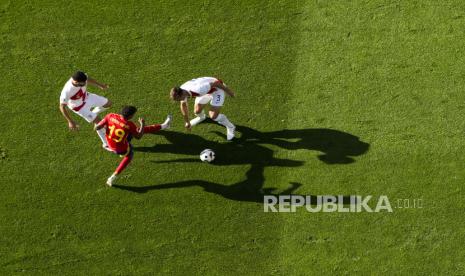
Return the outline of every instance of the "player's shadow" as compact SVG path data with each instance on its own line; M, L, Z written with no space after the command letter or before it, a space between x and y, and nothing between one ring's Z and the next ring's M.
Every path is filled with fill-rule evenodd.
M134 192L143 193L152 190L198 186L202 187L205 191L217 194L232 200L263 202L263 195L271 195L292 194L302 184L291 182L290 187L278 194L275 188L262 188L265 183L264 171L265 167L285 167L290 168L304 165L303 161L287 159L275 158L273 150L263 145L273 145L285 149L292 150L303 149L322 152L317 158L327 164L348 164L356 161L353 157L360 156L369 150L369 144L362 141L356 136L340 131L329 129L312 129L284 130L268 132L261 132L245 126L237 126L236 130L240 136L232 142L223 143L207 140L195 134L167 131L156 133L165 137L171 143L167 144L158 144L152 147L135 147L134 151L191 155L193 158L182 158L173 160L153 161L155 163L182 163L199 162L198 155L202 149L211 148L216 152L216 158L212 165L221 166L244 164L252 165L245 175L244 180L231 185L225 185L203 180L194 180L140 187L120 185L114 185L114 187ZM225 136L219 132L219 136Z

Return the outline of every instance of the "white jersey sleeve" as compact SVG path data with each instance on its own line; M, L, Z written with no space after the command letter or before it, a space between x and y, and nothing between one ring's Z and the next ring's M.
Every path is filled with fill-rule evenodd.
M67 104L69 100L70 96L68 92L69 92L69 90L67 86L68 85L65 85L62 90L61 92L60 99L60 104Z

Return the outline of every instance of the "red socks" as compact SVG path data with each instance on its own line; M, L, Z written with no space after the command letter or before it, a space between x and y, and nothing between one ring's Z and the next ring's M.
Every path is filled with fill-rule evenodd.
M153 125L149 125L144 127L144 133L154 133L161 130L161 125L159 124L155 124Z
M130 154L124 157L115 171L116 176L117 175L119 174L128 166L132 159L133 155L134 154Z
M124 157L115 171L116 176L117 175L121 173L129 164L131 161L133 157L133 154L131 153ZM144 127L144 133L154 133L161 130L161 128L162 128L160 124L155 124L153 125L149 125Z

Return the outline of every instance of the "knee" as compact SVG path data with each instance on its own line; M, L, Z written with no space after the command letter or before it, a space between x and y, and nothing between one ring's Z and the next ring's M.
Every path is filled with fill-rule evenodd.
M210 112L210 114L209 115L212 120L216 120L218 117L219 113L217 112Z
M107 100L107 102L103 107L107 108L110 107L111 107L112 103L110 100Z
M194 113L196 114L200 114L202 111L203 110L202 107L196 105L194 108Z

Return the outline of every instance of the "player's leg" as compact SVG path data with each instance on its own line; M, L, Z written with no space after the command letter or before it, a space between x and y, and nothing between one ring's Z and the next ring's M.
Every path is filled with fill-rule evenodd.
M234 124L231 123L227 117L227 116L221 113L220 112L221 107L218 107L212 106L209 112L209 115L211 119L222 125L226 127L227 133L227 140L232 140L235 136L235 128Z
M201 97L198 97L195 99L194 110L196 117L191 120L190 122L191 126L194 126L200 123L206 119L206 114L205 116L204 108L211 98L210 95L205 95Z
M90 123L92 122L96 124L101 120L98 116L98 112L95 112L95 108L91 111L92 107L111 106L111 102L106 98L92 93L88 93L88 96L86 100L86 104L78 113ZM102 129L96 131L98 135L102 142L102 147L107 150L109 150L106 139L106 129L102 128Z
M117 179L119 174L127 167L132 160L133 156L133 152L131 144L129 144L128 152L124 155L122 160L118 166L115 171L107 180L106 184L111 187L116 179Z
M112 104L112 102L106 98L95 94L89 93L88 94L87 102L93 107L96 107L91 111L98 114L108 109Z
M235 127L224 114L220 113L221 108L224 103L225 95L224 91L223 90L219 90L212 94L211 107L209 113L210 118L220 124L226 127L227 131L227 140L231 140L234 138L235 134Z
M73 111L80 116L86 120L87 122L97 124L100 120L97 114L91 111L91 107L93 107L88 103L87 103L78 111ZM102 146L105 148L108 148L106 138L105 136L106 130L103 128L99 130L97 130L97 133L102 142Z
M168 129L170 126L172 119L172 115L168 115L165 121L161 124L157 124L149 125L144 127L144 133L154 133L161 130Z
M97 133L102 142L102 147L110 152L111 150L108 146L106 139L106 130L107 129L103 128L95 131L97 132ZM101 120L100 119L96 113L92 112L90 113L95 114L95 117L93 121L94 125L99 124L97 123Z

